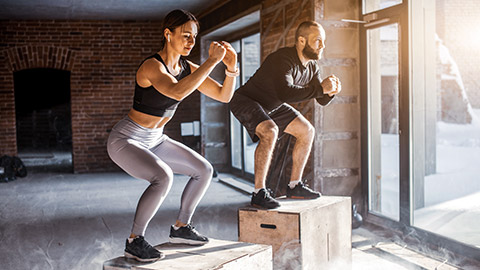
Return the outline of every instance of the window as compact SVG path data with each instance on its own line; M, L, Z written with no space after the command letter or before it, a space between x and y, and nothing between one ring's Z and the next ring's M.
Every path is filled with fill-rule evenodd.
M363 8L364 14L372 12L390 7L402 3L402 0L364 0L363 3Z
M418 101L413 103L413 185L414 202L413 219L413 226L462 242L480 249L480 183L479 179L480 171L479 161L480 157L480 79L474 74L478 74L477 67L480 62L480 50L476 49L479 44L478 39L472 38L472 33L479 33L478 18L479 5L466 1L459 1L454 4L447 1L442 5L436 5L436 12L426 10L433 14L425 20L425 36L424 63L412 63L424 66L425 74L417 80L424 85L423 90L415 92L413 97ZM441 15L435 18L435 14Z
M371 163L369 193L370 197L369 204L371 211L398 221L399 217L399 131L398 119L399 115L398 109L399 105L398 72L398 24L391 24L381 27L367 30L368 65L370 74L369 79L369 118L371 123L369 128L370 140Z
M230 112L230 127L231 159L231 165L233 170L239 172L243 175L249 176L253 179L254 169L254 153L258 143L253 142L243 126L238 121ZM237 52L240 65L240 72L239 80L237 80L237 89L248 81L249 78L253 75L260 65L260 34L258 33L238 40L231 43Z
M413 235L430 247L446 247L450 250L466 257L478 257L480 245L480 186L478 161L480 157L480 97L478 73L476 69L480 63L479 41L471 36L480 29L477 16L479 8L467 1L456 1L454 6L449 1L417 0L394 1L364 0L364 11L376 13L363 16L363 20L369 22L361 25L361 55L362 163L362 182L367 206L366 221L390 228L407 231L409 236Z

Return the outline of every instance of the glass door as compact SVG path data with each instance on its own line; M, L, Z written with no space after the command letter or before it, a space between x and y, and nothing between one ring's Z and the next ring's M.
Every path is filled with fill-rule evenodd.
M367 39L368 91L368 97L369 139L370 164L369 187L369 209L373 212L399 221L399 174L400 170L399 157L400 153L399 126L399 54L399 31L398 23L394 23L366 30Z
M385 1L363 0L364 14L360 26L360 35L361 53L360 57L361 69L362 145L362 178L363 190L369 195L365 197L365 207L369 215L380 218L382 223L386 220L398 222L410 223L409 179L410 175L409 154L409 104L408 59L408 32L405 26L408 17L406 11L407 3L400 1Z

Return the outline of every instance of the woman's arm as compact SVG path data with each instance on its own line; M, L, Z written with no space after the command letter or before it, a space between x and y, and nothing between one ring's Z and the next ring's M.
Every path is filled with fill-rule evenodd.
M204 94L212 98L221 102L228 103L231 99L235 90L236 80L236 76L230 76L226 75L223 85L220 84L208 76L203 83L197 89ZM234 49L230 44L226 42L221 43L226 49L226 53L223 61L226 66L228 71L232 73L238 73L237 62L237 55ZM199 68L196 64L189 62L192 70L196 70Z
M169 97L177 100L181 100L192 93L194 91L203 83L213 69L225 56L226 50L219 42L212 42L209 49L209 58L192 73L178 82L166 69L166 67L157 61L147 60L140 68L138 73L143 75L155 88L163 94ZM139 77L143 77L137 75L137 81L140 82Z

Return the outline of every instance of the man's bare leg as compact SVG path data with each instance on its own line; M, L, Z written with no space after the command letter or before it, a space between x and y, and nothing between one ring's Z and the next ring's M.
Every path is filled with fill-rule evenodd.
M315 130L313 126L302 116L298 116L289 124L285 130L286 133L293 135L296 139L292 155L293 162L292 163L292 171L289 186L287 189L287 198L308 199L312 199L320 197L320 193L312 190L302 184L298 185L302 180L302 176L310 153L314 138Z
M295 137L296 141L293 149L292 158L292 169L290 181L301 180L303 175L304 170L311 150L314 138L315 130L313 126L302 116L298 116L286 127L285 132Z
M265 120L259 124L256 128L255 133L260 139L255 151L254 163L255 185L255 189L265 188L265 184L266 178L271 161L275 145L278 135L278 128L274 121L270 120Z

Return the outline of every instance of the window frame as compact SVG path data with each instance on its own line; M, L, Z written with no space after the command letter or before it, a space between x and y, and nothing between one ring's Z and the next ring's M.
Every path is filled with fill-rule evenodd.
M246 165L245 156L245 147L246 147L245 143L246 139L245 137L246 131L245 133L245 128L241 124L241 131L240 138L242 146L241 147L241 170L233 166L232 157L232 147L231 142L232 134L231 123L231 119L232 118L228 117L229 135L229 165L231 173L239 176L251 182L255 181L254 180L254 174L246 171L245 169ZM242 80L244 77L242 73L244 69L243 48L244 44L243 39L247 38L260 33L259 29L256 28L246 32L232 40L227 41L231 43L238 41L240 42L240 53L238 53L238 61L240 69L240 87L247 82ZM229 111L230 115L232 113Z
M427 243L431 254L444 258L460 260L467 263L472 260L480 261L480 249L474 246L414 226L413 219L415 178L414 169L416 134L414 134L414 104L412 100L415 96L414 90L419 88L421 78L413 71L417 68L424 68L415 56L420 53L414 42L419 39L419 33L414 31L413 26L415 22L423 21L423 10L417 10L422 4L415 0L405 0L400 4L363 14L363 0L362 2L359 17L365 19L375 17L376 22L389 17L389 21L371 26L360 25L360 83L361 89L360 93L361 121L361 172L363 200L362 214L365 222L368 226L377 226L399 237L413 248L424 249ZM370 123L369 115L368 77L367 30L384 26L393 23L399 23L399 110L400 152L399 164L400 168L399 204L400 220L396 221L384 216L370 212L369 207L370 149L369 135Z

